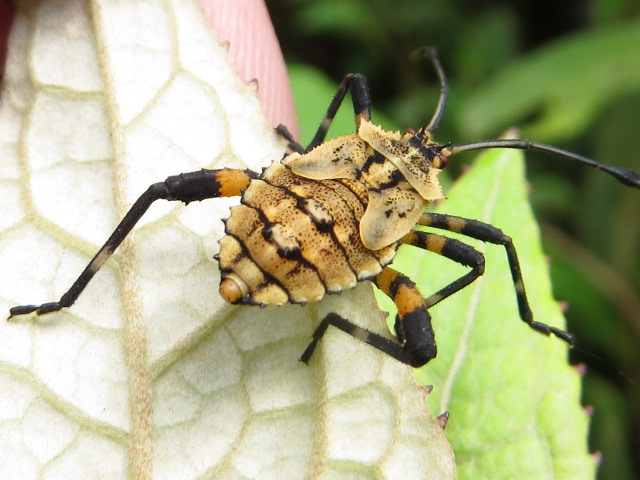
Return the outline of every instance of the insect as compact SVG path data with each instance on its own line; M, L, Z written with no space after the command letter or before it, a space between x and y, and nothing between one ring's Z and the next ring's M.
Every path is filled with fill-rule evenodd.
M395 325L397 342L357 326L334 312L327 315L318 326L300 360L308 362L328 326L334 326L408 365L420 367L435 357L437 352L429 308L474 282L484 271L484 256L464 243L439 234L414 230L416 225L455 233L505 247L521 319L534 330L573 343L572 334L534 320L527 299L516 251L511 238L494 226L474 220L424 211L430 202L444 197L437 177L453 155L470 150L490 148L536 149L565 157L605 171L626 185L640 188L640 176L631 170L608 166L552 146L515 139L481 141L476 143L439 145L431 138L440 121L448 99L448 83L434 48L421 50L430 60L440 81L440 94L435 112L429 122L417 131L389 132L371 123L371 101L365 77L355 73L344 77L310 145L304 149L282 125L277 130L288 142L290 153L259 173L235 169L202 170L169 177L164 181L152 185L143 193L68 291L57 302L12 307L9 318L34 312L39 315L55 312L72 304L154 201L161 199L186 203L219 197L241 196L241 204L232 208L216 258L221 272L220 294L228 303L265 306L321 301L325 294L335 294L354 287L358 281L370 281L393 300L398 310ZM411 279L388 266L402 243L427 250L469 267L470 271L425 299ZM328 130L348 91L351 95L355 115L356 133L324 142Z

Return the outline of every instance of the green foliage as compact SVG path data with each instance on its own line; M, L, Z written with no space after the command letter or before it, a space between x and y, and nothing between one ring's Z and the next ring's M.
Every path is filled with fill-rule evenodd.
M314 96L321 93L311 87L298 101L299 108L314 101L314 114L301 114L303 131L315 129L341 77L350 70L366 74L371 84L374 106L391 118L385 128L419 127L430 115L439 92L431 68L410 63L408 54L419 45L436 45L450 80L451 93L449 106L436 137L444 143L472 141L497 136L507 127L517 125L530 140L552 143L603 162L640 171L640 37L640 4L631 0L585 2L565 8L562 3L544 6L531 2L475 2L435 0L314 2L280 0L272 10L285 55L299 64L313 65L332 78L320 101ZM582 404L594 406L594 420L589 450L602 452L600 479L633 479L639 475L630 459L640 457L640 370L640 224L640 204L638 192L622 186L604 174L554 157L527 153L527 178L532 187L531 200L544 233L542 240L551 259L554 298L568 302L569 329L576 334L581 350L572 353L573 361L589 364ZM441 339L448 316L434 309L438 319L436 330ZM615 422L607 405L611 398L616 398ZM442 210L457 215L449 201L444 201ZM449 263L441 268L455 276L456 266ZM455 158L450 167L452 174L464 159ZM530 291L537 279L525 278ZM514 235L509 224L499 226Z
M462 127L472 138L490 135L497 128L508 128L514 121L520 123L536 115L523 132L529 137L547 141L557 142L582 132L590 124L605 105L615 98L638 89L640 82L640 56L637 49L640 44L640 21L575 35L537 51L503 69L492 82L479 89L470 97L461 122Z
M435 385L428 404L433 412L450 411L451 420L447 433L456 453L459 478L494 479L593 478L595 466L586 449L587 417L579 403L580 383L578 375L566 362L566 345L556 338L545 338L526 327L519 318L514 291L504 249L500 246L488 245L462 237L464 241L485 254L487 265L486 274L473 284L431 310L439 348L438 358L419 372L423 383ZM541 249L539 232L527 200L521 152L495 150L484 154L450 191L447 200L435 210L477 219L494 225L510 233L517 248L529 299L536 319L564 328L564 321L556 301L552 298L547 263ZM465 273L466 269L453 265L448 260L404 246L393 265L414 278L425 294L435 291Z

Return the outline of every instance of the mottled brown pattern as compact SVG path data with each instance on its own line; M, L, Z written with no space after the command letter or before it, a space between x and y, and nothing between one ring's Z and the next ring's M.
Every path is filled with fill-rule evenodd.
M265 305L279 305L288 301L299 303L319 300L327 293L337 293L354 287L357 281L374 277L395 255L395 242L376 252L366 248L360 237L360 221L368 201L367 186L360 181L344 179L336 180L310 180L296 175L283 163L274 163L244 192L241 205L232 208L230 217L226 222L226 237L221 240L219 258L223 279L221 288L232 303L249 303ZM245 283L234 292L249 291L246 296L235 298L229 292L230 285ZM279 288L267 288L272 284Z

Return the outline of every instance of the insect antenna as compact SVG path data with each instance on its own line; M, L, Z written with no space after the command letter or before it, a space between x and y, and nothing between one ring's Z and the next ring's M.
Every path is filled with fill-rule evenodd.
M442 147L441 154L446 157L470 150L493 148L529 149L542 151L554 154L577 161L608 173L624 184L631 187L640 188L640 176L632 170L603 164L569 151L545 144L519 139L498 139L481 141L464 144L450 144ZM440 93L436 109L428 123L420 129L417 135L423 137L427 133L433 133L439 125L448 101L449 89L446 75L437 55L437 51L434 47L429 46L418 49L414 52L413 57L425 57L429 59L439 79L440 87Z
M425 132L433 133L437 129L439 125L448 101L449 89L446 75L437 55L437 50L433 47L426 46L419 49L414 52L413 56L427 57L430 61L439 79L440 87L440 92L438 102L435 110L429 122L419 130L419 135L423 137Z
M448 157L465 151L481 149L496 148L527 149L538 150L555 154L562 157L571 159L608 173L624 184L631 187L640 188L640 176L635 172L629 169L611 166L600 163L588 158L569 151L552 146L520 139L497 139L474 142L465 144L450 144L442 148L441 153Z

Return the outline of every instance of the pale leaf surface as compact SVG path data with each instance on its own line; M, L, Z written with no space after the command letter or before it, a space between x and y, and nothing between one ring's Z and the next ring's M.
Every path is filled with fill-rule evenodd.
M224 304L217 292L219 277L214 255L230 200L213 200L186 206L166 202L153 206L135 231L99 273L72 308L34 321L24 317L0 324L0 477L21 479L84 478L134 479L257 478L299 479L304 478L455 478L453 455L441 428L426 412L424 393L415 385L409 368L342 333L330 329L308 366L297 362L322 314L335 309L359 323L381 330L383 326L368 285L309 307L237 308ZM191 1L61 1L27 2L17 12L0 110L0 228L0 310L6 313L12 305L56 300L65 292L135 199L151 184L176 173L226 166L258 169L281 157L283 146L266 123L252 87L239 80L227 61L225 49L208 32L197 4Z

